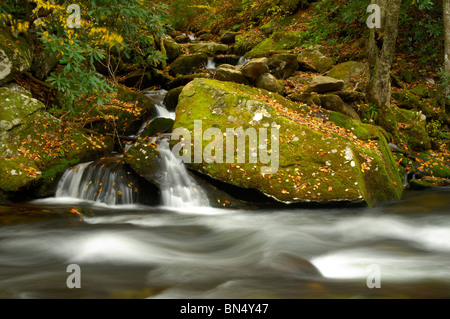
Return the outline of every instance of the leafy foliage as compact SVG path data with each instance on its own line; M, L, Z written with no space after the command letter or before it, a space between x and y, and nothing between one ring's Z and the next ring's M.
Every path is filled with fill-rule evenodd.
M30 28L35 30L44 49L54 53L59 59L62 66L47 79L53 87L63 94L63 106L68 109L73 110L73 103L87 97L98 104L102 104L104 100L109 98L113 88L110 82L96 71L95 63L105 63L107 55L122 56L137 67L145 67L154 66L165 59L164 55L158 51L155 45L155 38L161 37L165 32L164 26L167 19L166 6L149 1L127 0L117 0L112 2L108 0L82 0L77 2L80 8L81 18L81 28L70 29L67 23L69 15L66 11L68 7L73 1L69 0L50 1L46 0L35 0L33 10L27 9L30 13L30 17L23 17L23 10L18 10L13 1L7 0L8 5L2 8L1 15L3 22L11 24L13 29L20 27L19 31L25 33ZM24 22L21 18L29 20L33 23Z

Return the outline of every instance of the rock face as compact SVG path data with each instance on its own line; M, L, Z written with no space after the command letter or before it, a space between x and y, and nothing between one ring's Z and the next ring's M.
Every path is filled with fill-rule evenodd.
M311 115L308 110L275 94L238 84L206 79L196 79L185 86L179 98L174 129L188 129L192 134L183 135L185 145L191 146L194 142L194 149L186 161L189 168L220 181L246 189L255 189L269 197L284 203L318 202L322 204L340 201L372 205L378 202L399 199L403 188L393 156L385 139L378 127L360 123L338 113L323 110L315 115ZM246 137L244 131L258 140L253 144L248 141L238 149L232 145L227 149L228 138L235 141ZM200 129L203 133L210 128L214 128L208 137L198 140ZM264 130L268 135L253 136L252 129L261 134ZM171 142L173 146L181 143L177 140ZM194 158L199 155L205 155L199 160ZM197 140L193 134L194 128L197 135ZM190 137L191 143L185 141ZM333 123L339 123L340 127Z
M221 81L226 81L244 84L248 84L248 80L246 78L239 69L234 66L226 64L223 64L218 67L216 71L216 78Z
M9 32L2 28L0 31L0 86L11 81L17 76L24 72L28 71L30 69L33 57L33 48L32 44L22 37L14 38L9 34Z
M302 60L305 60L311 64L318 72L323 73L329 70L330 70L333 65L333 59L329 58L322 54L319 49L315 48L305 49L301 54L301 55Z
M267 64L269 59L265 58L257 58L251 60L244 65L241 70L242 74L247 77L254 81L255 80L261 75L270 71Z
M182 75L186 75L191 73L197 68L202 67L206 65L208 60L208 56L204 53L192 54L194 55L183 56L179 57L171 64L169 72L172 76L176 76L178 74Z
M325 76L318 76L313 78L313 79L310 83L306 91L309 92L325 93L327 92L340 91L344 86L344 81Z
M68 167L83 161L90 161L108 154L112 151L112 140L101 139L87 134L80 130L64 129L59 120L47 113L43 104L32 97L30 93L18 85L9 85L0 88L0 136L0 194L3 193L6 197L15 196L19 192L26 191L29 196L47 196L52 194L56 185L57 177ZM51 147L46 146L51 142Z

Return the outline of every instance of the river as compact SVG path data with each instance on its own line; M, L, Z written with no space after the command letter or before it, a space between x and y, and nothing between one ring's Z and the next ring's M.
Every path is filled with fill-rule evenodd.
M0 298L307 298L450 298L450 189L441 189L427 192L406 192L403 200L373 208L266 210L234 210L207 208L186 208L148 207L137 205L113 206L56 198L0 207ZM68 289L66 282L69 275L66 268L71 264L79 265L81 273L81 288ZM380 288L368 289L367 282L374 268L378 266ZM83 212L79 214L70 211L75 204Z

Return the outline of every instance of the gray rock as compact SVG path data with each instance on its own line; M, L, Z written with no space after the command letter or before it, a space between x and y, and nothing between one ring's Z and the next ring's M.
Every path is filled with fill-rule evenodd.
M236 37L238 33L229 31L226 32L220 36L220 37L219 41L225 44L232 44L236 42Z
M187 56L180 56L171 64L169 72L172 76L176 76L177 74L186 75L192 73L196 68L200 68L205 66L208 60L208 56L204 53L200 53Z
M182 49L180 45L172 38L170 36L166 36L164 39L164 47L166 51L167 60L172 61L174 60L182 54Z
M258 59L253 59L248 62L243 66L241 70L243 75L248 78L252 80L256 80L259 76L270 71L267 64L269 59L265 58L256 58Z
M293 54L275 54L268 59L268 66L270 70L271 74L273 74L276 78L281 79L286 79L292 75L298 68L297 55Z
M191 53L205 53L211 55L225 54L229 51L227 50L229 49L227 45L213 42L209 42L205 43L197 43L190 46L189 49Z
M325 92L340 91L344 86L344 81L325 76L316 76L318 77L314 77L312 81L310 82L308 87L306 91L310 92L325 93Z
M200 35L197 40L200 41L208 41L212 40L214 36L210 33L205 33L201 35Z
M56 55L48 51L44 50L37 54L33 59L31 67L31 71L37 79L45 80L52 69L58 64L59 60Z
M179 35L175 37L174 40L178 43L182 44L191 42L189 37L186 35Z
M278 81L272 74L268 73L265 73L261 75L256 79L256 87L264 89L268 91L278 93L281 95L285 94L284 93L284 86L279 83Z
M360 118L356 112L354 111L352 107L344 103L340 97L336 95L332 94L328 94L330 95L322 95L320 96L321 106L326 109L329 110L341 113L356 120L360 120Z
M249 84L247 79L238 68L231 65L225 64L221 65L220 65L216 71L216 79L220 80L221 81L226 81L244 84Z
M327 57L317 48L311 48L304 50L301 54L301 59L312 65L318 72L323 73L331 69L333 65L333 61L331 58Z

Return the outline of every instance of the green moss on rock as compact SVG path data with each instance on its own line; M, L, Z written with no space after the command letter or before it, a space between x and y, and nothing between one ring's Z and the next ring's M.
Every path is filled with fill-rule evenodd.
M301 116L304 107L287 100L280 96L243 85L204 79L196 79L187 85L181 93L174 128L185 128L193 132L195 120L202 120L202 129L218 128L225 133L227 128L234 129L241 127L245 130L253 128L257 129L268 128L269 140L272 127L279 127L279 166L277 171L272 174L261 174L261 167L270 165L259 162L253 163L249 160L261 153L256 149L250 149L247 142L245 149L246 163L209 163L205 161L187 164L189 168L226 183L245 188L258 190L267 196L285 203L315 202L324 203L339 201L363 203L370 205L383 201L400 199L402 186L392 154L383 135L378 131L362 124L358 126L367 139L371 134L374 139L371 147L364 147L358 139L352 140L331 131L325 131L306 125L302 125L279 114L284 108L294 110ZM202 141L202 150L208 145L210 141ZM326 111L326 115L335 114ZM268 143L267 148L274 144Z

